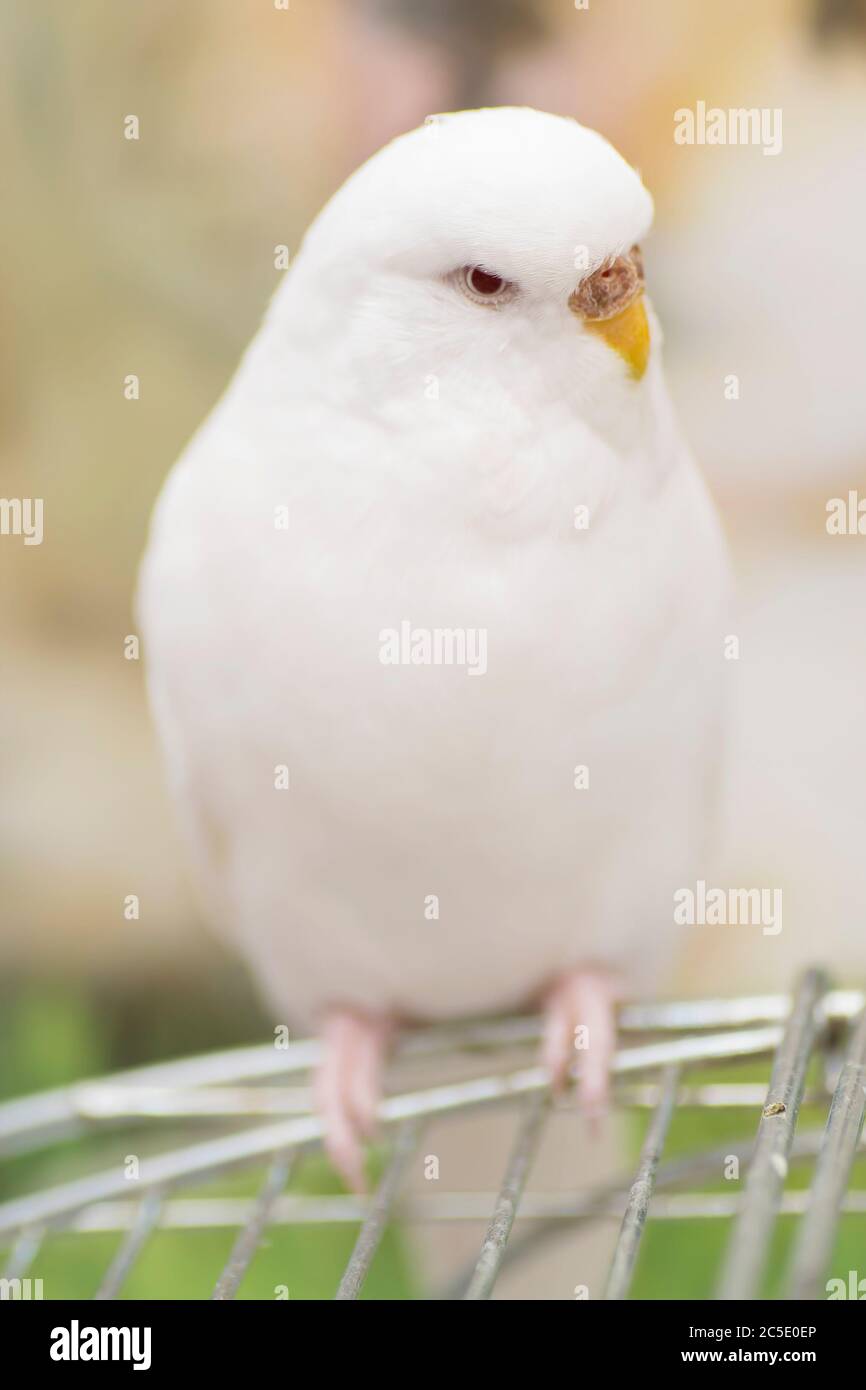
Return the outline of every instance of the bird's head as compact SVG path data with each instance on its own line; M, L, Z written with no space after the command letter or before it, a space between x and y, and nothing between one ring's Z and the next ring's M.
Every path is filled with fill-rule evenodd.
M560 377L580 400L593 399L610 383L617 383L615 395L636 390L651 357L651 332L644 302L640 242L652 221L652 201L639 176L604 138L574 121L524 108L491 108L430 117L424 126L393 141L354 174L314 222L294 269L306 312L314 315L318 325L353 335L353 353L365 341L365 352L424 371L436 360L478 372L507 349L523 369Z

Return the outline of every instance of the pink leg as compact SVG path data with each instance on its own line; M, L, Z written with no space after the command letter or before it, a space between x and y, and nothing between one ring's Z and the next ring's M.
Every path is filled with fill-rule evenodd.
M373 1136L382 1089L382 1078L387 1047L393 1029L389 1020L345 1008L333 1008L326 1013L322 1032L323 1054L316 1076L314 1089L315 1105L323 1123L325 1149L333 1165L353 1190L364 1191L363 1140Z
M589 1116L596 1117L605 1111L609 1102L610 1068L615 1049L616 1031L614 1007L615 991L613 979L600 969L582 968L569 972L560 978L548 993L544 1002L545 1018L542 1047L542 1059L551 1076L551 1083L555 1091L562 1092L574 1063L578 1064L577 1083L580 1105Z

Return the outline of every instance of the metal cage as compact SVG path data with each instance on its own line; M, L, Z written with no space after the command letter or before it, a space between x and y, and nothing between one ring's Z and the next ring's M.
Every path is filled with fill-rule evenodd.
M478 1256L430 1297L483 1299L491 1297L503 1266L573 1225L614 1218L621 1221L606 1282L605 1299L628 1298L646 1223L693 1217L729 1218L731 1231L716 1290L719 1299L759 1298L776 1218L783 1213L800 1217L786 1284L788 1297L821 1298L840 1213L866 1213L866 1190L848 1190L866 1108L866 996L857 990L830 990L820 969L807 971L794 994L624 1006L620 1011L612 1093L617 1107L650 1109L636 1172L582 1191L547 1193L527 1190L533 1160L552 1108L545 1072L535 1063L540 1024L537 1018L521 1017L431 1028L405 1035L391 1069L392 1089L380 1108L390 1147L379 1184L371 1197L296 1195L285 1191L294 1164L322 1139L319 1121L310 1111L310 1073L320 1051L315 1040L247 1047L150 1066L0 1105L0 1156L36 1150L113 1125L157 1127L159 1121L231 1125L230 1131L143 1158L135 1183L115 1167L0 1203L0 1243L10 1247L5 1279L24 1280L47 1236L58 1230L121 1232L120 1244L94 1297L115 1300L146 1241L157 1228L236 1227L238 1232L225 1268L214 1271L213 1300L234 1298L268 1228L281 1223L354 1222L361 1228L335 1297L358 1299L387 1223L395 1218L407 1222L489 1221ZM403 1198L402 1185L428 1119L495 1106L515 1111L513 1139L497 1194L447 1192ZM730 1193L694 1191L693 1184L718 1177L730 1144L663 1162L671 1117L682 1107L741 1108L756 1113L757 1134L743 1181ZM185 1190L238 1166L264 1164L265 1178L255 1199L190 1197ZM769 1084L707 1079L706 1068L748 1059L772 1059ZM400 1070L421 1060L434 1070L436 1085L400 1090ZM824 1131L796 1129L803 1099L830 1108ZM790 1164L815 1160L810 1189L785 1190Z

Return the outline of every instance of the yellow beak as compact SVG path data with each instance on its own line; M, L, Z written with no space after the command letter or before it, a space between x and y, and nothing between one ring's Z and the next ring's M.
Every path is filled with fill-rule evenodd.
M621 312L607 319L586 319L585 327L599 336L625 360L633 377L638 380L643 376L648 363L650 348L650 331L643 298L640 294Z

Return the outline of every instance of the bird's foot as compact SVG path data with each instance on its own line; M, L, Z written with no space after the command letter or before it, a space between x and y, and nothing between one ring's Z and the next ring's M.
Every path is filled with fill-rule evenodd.
M366 1191L363 1144L375 1134L386 1052L394 1028L391 1020L342 1007L329 1009L324 1017L322 1036L323 1050L314 1085L315 1107L323 1124L325 1149L332 1164L354 1192Z
M577 1081L578 1102L585 1113L595 1124L608 1109L610 1094L610 1070L616 1043L615 1003L617 991L613 977L600 969L586 967L573 970L560 977L543 998L544 1023L542 1038L542 1061L549 1073L554 1093L561 1093L570 1077L573 1063L578 1062Z

